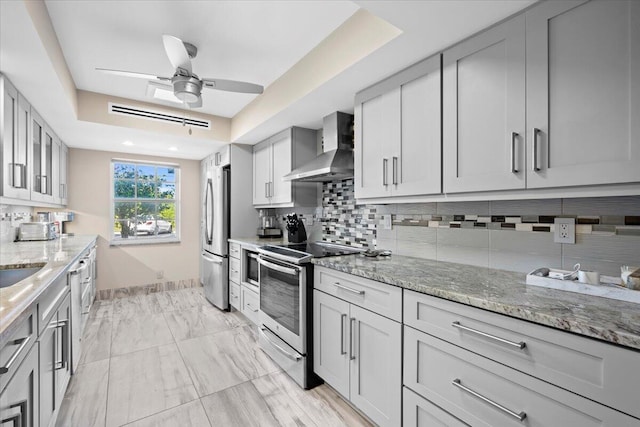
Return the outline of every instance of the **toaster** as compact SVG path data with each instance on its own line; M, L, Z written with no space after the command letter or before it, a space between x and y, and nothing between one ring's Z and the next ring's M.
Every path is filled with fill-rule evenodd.
M57 237L54 222L26 222L20 224L18 238L19 241L37 241L52 240Z

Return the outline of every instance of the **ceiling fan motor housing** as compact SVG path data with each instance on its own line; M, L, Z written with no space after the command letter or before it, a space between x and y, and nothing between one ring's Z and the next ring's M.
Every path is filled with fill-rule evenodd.
M172 78L172 82L175 96L179 99L185 102L190 103L196 102L200 98L201 94L202 84L200 80L196 78L186 76L176 75Z

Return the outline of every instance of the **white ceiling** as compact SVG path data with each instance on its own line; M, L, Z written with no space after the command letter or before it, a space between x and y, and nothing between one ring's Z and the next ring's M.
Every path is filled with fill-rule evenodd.
M76 87L80 89L150 102L145 95L146 81L102 74L93 69L100 67L170 75L173 71L162 46L161 34L172 34L198 46L199 52L193 63L194 71L200 76L249 81L268 86L361 7L398 27L403 34L243 136L238 142L254 143L291 125L319 128L324 115L336 110L351 111L356 92L528 6L536 0L488 1L483 0L403 1L189 1L169 0L161 1L47 0L46 5ZM74 147L199 159L214 151L224 142L162 136L142 131L77 121L56 74L21 2L0 1L0 68L25 95L69 146ZM209 90L203 94L203 112L231 118L256 96L251 95ZM121 144L125 140L132 140L135 145L127 148ZM167 151L169 146L178 146L178 151Z

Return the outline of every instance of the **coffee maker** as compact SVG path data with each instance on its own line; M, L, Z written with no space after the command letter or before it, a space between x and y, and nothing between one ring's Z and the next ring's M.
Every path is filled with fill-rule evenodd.
M282 229L278 227L277 217L276 217L274 209L259 209L259 223L257 231L258 238L259 237L267 238L265 237L273 238L282 237Z

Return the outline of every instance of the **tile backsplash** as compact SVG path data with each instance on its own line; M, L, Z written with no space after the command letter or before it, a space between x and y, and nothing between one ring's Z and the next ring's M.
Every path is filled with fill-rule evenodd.
M17 231L21 222L26 222L31 221L32 208L31 207L0 204L0 244L6 244L15 240L17 236Z
M621 265L640 265L640 196L558 199L514 200L373 205L356 204L353 179L337 182L323 183L321 209L309 209L301 214L321 226L320 235L322 240L360 247L373 247L393 250L396 254L524 272L543 266L570 269L578 261L584 269L595 270L605 275L619 276ZM554 220L555 216L576 217L576 244L559 244L553 242ZM392 229L384 229L383 222L386 215L391 215Z

